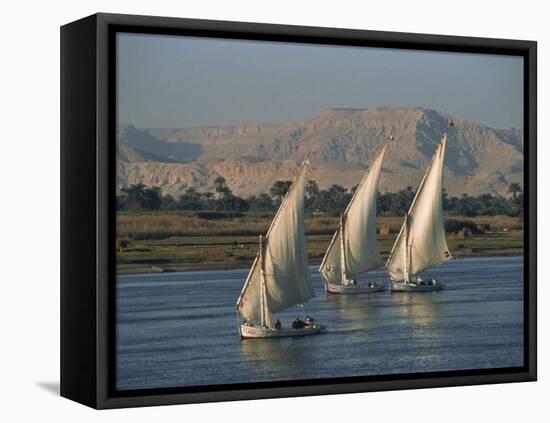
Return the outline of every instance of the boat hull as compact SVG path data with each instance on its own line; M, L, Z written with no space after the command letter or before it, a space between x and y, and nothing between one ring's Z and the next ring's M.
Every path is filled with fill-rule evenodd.
M241 339L257 339L270 338L291 337L312 335L321 333L324 329L324 326L317 324L298 329L286 328L282 328L278 330L274 328L268 328L256 326L250 326L246 324L239 324L239 330Z
M369 293L380 292L385 290L384 285L374 284L373 286L363 285L359 285L351 286L353 285L346 286L338 284L333 284L326 282L325 287L326 292L330 294L339 294L352 295Z
M398 282L392 281L390 282L391 292L426 292L442 290L444 288L444 284L436 280L429 281L431 282L421 284L413 282Z

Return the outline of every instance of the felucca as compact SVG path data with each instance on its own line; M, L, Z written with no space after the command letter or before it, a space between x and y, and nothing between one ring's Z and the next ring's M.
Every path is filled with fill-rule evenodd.
M314 296L307 259L304 217L304 200L307 166L309 162L307 156L275 216L265 237L260 236L259 249L236 305L238 313L244 318L244 322L239 324L239 332L241 339L256 338L267 338L310 335L320 333L323 327L312 320L296 321L289 327L282 326L278 319L274 325L272 314L285 310L292 306L302 304Z
M442 203L442 178L445 149L449 127L453 126L452 121L445 131L417 191L388 259L386 265L390 278L390 291L430 291L442 289L444 284L435 279L424 280L418 274L429 268L451 259L445 236Z
M383 291L385 286L374 282L358 285L356 281L357 277L384 264L381 258L377 243L377 227L376 208L378 185L386 144L384 144L364 175L345 211L340 215L340 224L331 241L319 269L325 282L325 289L327 293L336 294L356 294Z

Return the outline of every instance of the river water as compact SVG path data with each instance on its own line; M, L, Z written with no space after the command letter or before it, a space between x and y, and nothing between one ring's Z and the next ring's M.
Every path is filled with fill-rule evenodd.
M356 296L325 295L319 273L313 266L311 271L316 297L305 304L305 312L327 327L326 333L313 336L264 340L240 340L237 331L237 318L234 305L249 270L201 271L157 274L119 275L117 279L117 328L116 383L119 390L318 378L523 366L523 257L491 257L453 260L425 273L426 277L434 276L446 284L446 290L423 293L375 293ZM286 325L300 315L297 307L277 316ZM385 272L374 272L370 280L386 282Z

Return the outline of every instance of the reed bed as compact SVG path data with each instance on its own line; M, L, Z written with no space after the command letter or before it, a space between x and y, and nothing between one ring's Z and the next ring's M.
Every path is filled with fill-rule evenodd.
M208 219L176 213L172 214L118 214L117 219L117 238L126 238L132 240L158 240L172 237L193 236L256 236L266 233L271 222L272 216L258 216L250 215L221 219ZM493 231L519 230L523 229L523 219L506 216L484 216L469 218L461 216L445 216L446 219L469 220L483 226L484 230ZM323 216L308 216L305 221L307 235L331 235L336 229L339 223L339 217ZM391 234L398 232L403 221L401 217L389 217L381 216L378 221L382 225L389 224Z
M266 233L271 222L271 218L253 217L243 217L213 220L176 214L172 215L154 215L150 214L144 215L121 214L117 216L117 237L135 240L154 239L163 239L171 237L186 236L255 236ZM323 217L319 218L306 218L306 232L311 235L332 233L338 225L338 218Z

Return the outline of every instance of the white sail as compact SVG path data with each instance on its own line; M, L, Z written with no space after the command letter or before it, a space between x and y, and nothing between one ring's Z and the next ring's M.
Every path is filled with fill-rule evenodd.
M269 313L279 312L293 305L303 303L314 296L308 266L305 236L304 211L304 198L306 178L306 160L284 199L273 221L264 241L264 263L266 307ZM262 280L261 261L258 255L254 263L237 304L237 309L242 316L249 320L260 320L262 311Z
M334 235L328 248L319 270L326 281L332 284L338 284L342 282L342 277L341 243L340 229L339 227Z
M239 298L237 302L237 309L243 318L250 321L261 320L261 316L262 312L261 307L261 297L262 293L261 286L261 275L259 255L255 259Z
M411 276L451 258L445 238L442 204L442 176L447 133L445 132L414 198L393 248L387 263L387 269L392 279L396 281L409 280Z
M377 244L377 230L376 207L378 185L385 149L384 146L365 174L347 208L342 217L344 239L343 246L344 253L345 273L346 277L352 278L376 268L383 264ZM342 259L341 255L342 249L342 224L335 234L328 249L322 264L320 270L326 280L331 283L340 283L342 278Z

